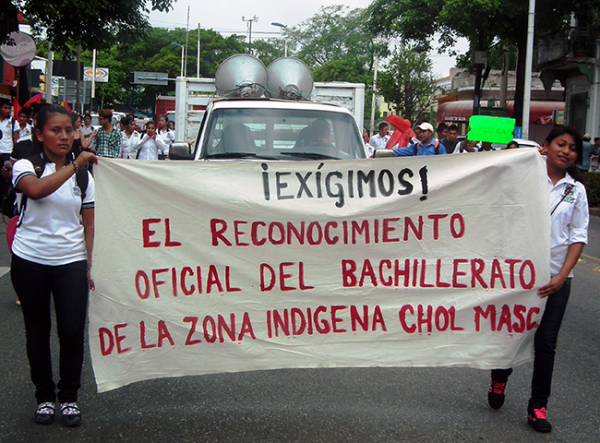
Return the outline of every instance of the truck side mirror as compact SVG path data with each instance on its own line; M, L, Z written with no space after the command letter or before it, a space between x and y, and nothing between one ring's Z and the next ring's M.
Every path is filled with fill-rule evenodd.
M169 159L174 160L193 160L194 156L191 147L188 143L182 142L173 142L169 150Z
M394 157L394 152L390 149L379 149L374 151L373 158L392 157Z

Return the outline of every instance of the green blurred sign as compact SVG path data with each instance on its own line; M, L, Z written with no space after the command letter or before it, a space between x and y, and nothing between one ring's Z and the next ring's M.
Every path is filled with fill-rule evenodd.
M490 116L475 115L470 118L469 123L470 128L467 137L468 140L472 140L485 142L500 143L508 144L514 138L513 133L515 126L515 119L509 118L494 117Z

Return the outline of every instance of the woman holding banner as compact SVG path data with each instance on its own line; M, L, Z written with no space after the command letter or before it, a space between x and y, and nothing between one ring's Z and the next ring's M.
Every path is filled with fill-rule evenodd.
M540 152L546 156L551 217L551 278L549 282L538 289L537 293L542 298L547 298L545 310L534 337L534 365L528 411L528 422L537 432L550 432L552 427L547 418L546 412L547 402L550 395L555 353L558 335L569 296L573 269L577 262L587 241L587 230L589 222L588 202L582 176L576 165L582 155L583 149L581 136L573 129L559 125L553 129L544 142ZM490 387L488 393L488 402L492 408L499 409L504 403L506 382L513 368L492 370Z
M55 401L58 396L63 424L67 426L78 426L81 422L81 414L76 402L84 354L84 332L86 321L88 293L93 284L89 278L94 230L94 179L83 167L89 162L96 162L96 156L89 152L82 152L72 161L70 155L74 137L73 123L70 115L63 107L46 105L39 113L33 139L33 157L17 161L13 167L13 185L19 192L20 217L12 245L11 280L21 303L26 331L27 353L38 404L35 414L35 422L48 425L54 421ZM50 342L51 318L51 295L54 302L57 328L60 345L60 381L55 385L52 374Z

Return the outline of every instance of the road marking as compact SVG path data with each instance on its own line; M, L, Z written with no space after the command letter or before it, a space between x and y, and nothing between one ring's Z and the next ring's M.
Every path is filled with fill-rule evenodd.
M10 267L0 267L0 277L4 276L6 274L10 271Z
M590 256L586 254L581 254L582 257L599 262L600 262L600 258L595 258L597 257Z

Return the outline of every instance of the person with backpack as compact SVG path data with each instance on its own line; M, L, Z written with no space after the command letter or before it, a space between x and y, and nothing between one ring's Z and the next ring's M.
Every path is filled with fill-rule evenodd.
M395 157L404 156L414 156L435 155L448 154L443 144L441 144L439 140L434 140L433 137L434 128L430 123L424 122L417 126L414 132L420 143L415 143L403 148L394 148L393 151Z
M90 275L94 230L94 179L84 167L88 162L97 163L95 154L84 151L72 161L70 154L74 136L73 122L69 113L63 107L47 105L40 110L33 137L33 156L16 162L13 166L13 184L17 192L19 219L12 244L11 281L21 302L26 334L26 347L38 406L34 418L38 424L51 424L54 420L56 399L58 399L63 425L72 427L81 424L81 413L77 404L77 395L80 384L84 352L84 333L86 322L88 291L94 288ZM50 342L51 320L51 297L55 308L56 324L60 346L60 371L58 385L53 381Z

